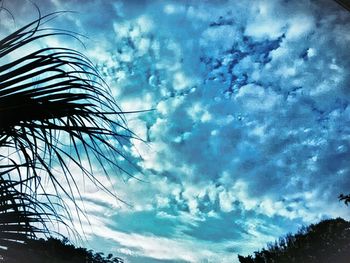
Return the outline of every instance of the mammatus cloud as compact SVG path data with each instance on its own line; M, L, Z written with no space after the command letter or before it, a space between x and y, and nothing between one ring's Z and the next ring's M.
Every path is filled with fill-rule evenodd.
M299 226L328 217L349 217L348 211L337 200L337 195L350 190L349 171L349 84L348 34L350 27L349 14L334 3L327 1L313 1L295 2L261 0L243 4L236 1L195 2L181 1L124 1L104 3L89 1L83 5L78 2L53 1L47 9L73 9L80 5L81 15L67 15L69 21L63 23L74 23L78 29L93 36L87 52L97 63L123 109L130 110L155 109L148 113L128 116L130 125L148 144L136 140L129 150L135 157L142 155L144 159L138 163L146 175L135 174L147 183L131 179L125 183L112 178L120 198L128 201L132 206L115 207L106 195L92 191L84 193L87 209L94 217L92 241L107 237L110 241L107 246L130 258L130 262L142 258L191 262L233 262L236 253L248 253L283 234L296 230Z

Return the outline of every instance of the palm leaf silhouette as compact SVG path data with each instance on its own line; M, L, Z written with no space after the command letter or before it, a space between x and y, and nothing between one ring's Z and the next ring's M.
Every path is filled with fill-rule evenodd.
M136 137L128 128L122 112L111 95L110 91L89 59L79 52L69 48L55 47L42 47L29 52L31 46L42 39L62 35L75 36L68 31L50 29L42 26L61 12L56 12L39 18L0 40L0 197L0 246L9 242L25 242L26 238L34 236L38 232L48 233L47 223L53 219L64 222L64 217L73 220L65 199L73 203L78 214L84 213L83 209L77 205L76 198L81 198L77 177L72 171L72 165L78 168L83 176L100 188L108 192L117 198L113 191L97 178L93 173L94 166L98 165L108 177L108 170L119 171L130 175L121 163L131 164L123 147L129 140Z
M350 1L348 0L335 0L335 2L336 2L348 11L350 11Z
M33 226L32 223L36 223L40 222L46 224L41 220L46 220L42 217L42 213L47 215L50 208L44 209L45 204L42 204L32 199L30 195L21 193L16 189L15 184L19 184L0 179L0 247L10 247L16 244L20 241L24 242L28 239L35 237L34 234L40 232L47 232L47 229L40 229Z

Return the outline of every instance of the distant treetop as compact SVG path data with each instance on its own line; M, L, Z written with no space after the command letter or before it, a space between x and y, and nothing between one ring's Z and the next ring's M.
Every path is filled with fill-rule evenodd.
M246 257L239 255L238 256L240 263L350 263L350 222L338 217L337 219L332 219L324 220L316 224L312 224L307 227L302 227L295 235L289 234L272 243L268 244L266 249L264 248L260 251L254 252L254 256L250 255Z

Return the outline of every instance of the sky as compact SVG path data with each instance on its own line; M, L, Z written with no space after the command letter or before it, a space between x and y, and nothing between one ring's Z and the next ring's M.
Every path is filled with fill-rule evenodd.
M133 145L125 148L143 173L132 171L136 179L115 172L110 180L118 196L128 204L117 201L104 192L89 186L84 187L83 198L89 221L83 223L87 246L122 257L127 262L237 262L237 254L247 255L283 235L326 218L342 217L350 220L350 209L336 199L339 193L350 193L350 89L349 85L350 75L350 15L332 0L304 1L272 0L240 1L229 0L197 1L162 1L34 0L43 14L61 10L78 11L61 15L49 24L86 35L83 39L86 49L77 41L67 38L53 38L47 45L65 45L82 50L96 65L108 83L119 106L126 111L153 109L149 112L127 115L129 127L145 141L133 140ZM0 13L2 29L15 28L37 17L37 11L31 2L16 1L4 1L4 6L13 12L14 21L4 12ZM104 176L97 171L97 176L104 180Z

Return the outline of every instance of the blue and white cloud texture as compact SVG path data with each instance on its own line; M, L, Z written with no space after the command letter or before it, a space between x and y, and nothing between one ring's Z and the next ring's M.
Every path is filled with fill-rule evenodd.
M350 220L349 210L336 200L339 193L350 193L350 95L350 55L348 47L350 42L350 14L332 1L295 1L273 0L245 1L100 1L96 0L80 1L36 1L43 12L59 10L78 10L79 14L67 14L59 18L59 25L89 35L86 53L95 61L111 87L115 97L124 110L155 109L151 112L127 116L131 128L149 144L134 140L134 147L127 149L135 158L145 175L134 174L146 182L115 176L112 180L120 198L127 201L131 207L116 203L106 194L87 186L84 194L85 206L90 215L91 230L85 230L93 248L118 254L129 262L235 262L237 255L250 253L282 235L297 230L301 225L316 222L324 218L340 216ZM144 160L137 159L140 153Z

